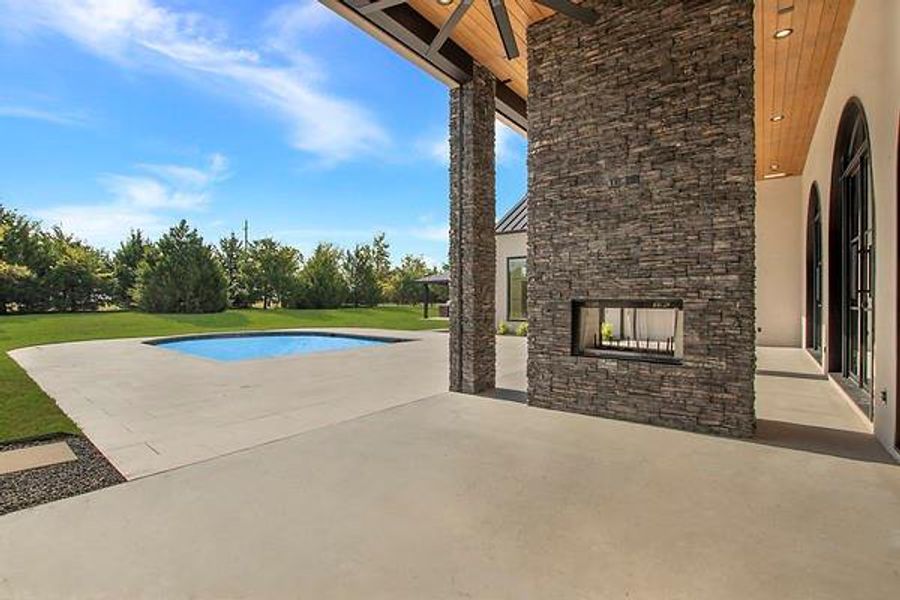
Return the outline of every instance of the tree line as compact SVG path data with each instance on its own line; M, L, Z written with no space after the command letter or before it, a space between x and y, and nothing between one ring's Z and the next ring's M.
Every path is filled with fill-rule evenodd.
M398 266L392 265L389 245L384 234L377 234L370 243L344 250L331 243L321 242L307 258L299 250L269 237L246 242L233 233L211 246L184 219L154 241L139 230L133 230L112 254L93 247L56 227L45 229L41 223L0 205L0 313L87 311L110 306L154 312L198 313L220 311L229 308L334 308L344 306L373 306L383 303L413 304L422 300L423 288L415 280L434 273L421 256L405 255Z

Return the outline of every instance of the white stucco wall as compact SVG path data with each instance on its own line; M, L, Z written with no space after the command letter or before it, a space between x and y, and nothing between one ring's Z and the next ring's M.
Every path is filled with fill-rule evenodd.
M801 234L801 177L791 177L757 182L756 223L756 312L757 344L764 346L801 346L803 288L802 272L805 253L804 240Z
M801 239L805 238L806 216L806 197L813 182L818 184L822 201L823 231L828 232L828 206L831 190L832 155L840 118L847 101L857 97L864 107L870 137L875 208L875 329L874 349L875 433L885 446L894 446L897 403L896 374L897 214L897 156L898 116L900 112L900 0L857 0L854 7L832 79L809 151L800 189L802 205L797 208L802 217L798 227ZM826 238L824 274L827 283L829 272ZM888 402L882 403L879 398L882 389L888 392ZM825 285L825 315L830 300ZM826 346L826 354L832 350Z
M512 257L526 257L527 233L500 234L496 236L496 309L495 326L502 322L507 322L507 258Z

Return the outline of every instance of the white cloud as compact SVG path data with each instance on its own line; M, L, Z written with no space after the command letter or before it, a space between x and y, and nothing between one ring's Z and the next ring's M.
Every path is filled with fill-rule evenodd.
M387 134L373 116L362 106L323 91L318 84L320 77L311 69L298 69L295 61L300 52L291 53L289 64L279 64L277 57L264 56L259 50L239 48L230 44L221 26L200 13L174 11L157 5L151 0L0 0L0 27L18 37L50 32L62 35L97 55L130 68L159 68L171 70L208 90L220 91L237 101L251 101L271 112L287 125L289 142L296 149L312 154L328 164L378 152L389 142ZM293 12L283 35L288 36L305 26L315 26L323 17L312 7L302 6Z
M446 218L436 219L434 214L422 214L417 219L417 225L406 229L401 233L414 239L434 242L438 242L446 244L449 240L449 226L446 221Z
M414 238L430 241L443 242L447 242L449 238L449 226L436 226L426 225L411 229L410 233Z
M415 145L417 152L421 155L430 160L443 165L449 165L450 157L450 153L449 140L446 134L443 135L420 139Z
M227 176L228 159L220 154L213 154L208 159L205 168L171 164L141 164L136 167L147 175L104 174L98 180L108 193L109 200L86 204L59 205L36 211L38 217L52 225L57 225L92 243L109 248L115 247L131 229L139 228L151 235L157 235L186 213L200 211L210 203L214 186Z
M209 157L209 165L207 169L202 169L180 165L168 164L150 164L144 163L137 165L140 169L162 178L170 183L191 188L204 187L222 180L227 176L228 160L223 154L215 153Z
M428 267L432 269L441 269L445 263L446 259L440 260L434 258L434 257L426 255L422 255L422 257Z
M509 165L521 160L523 155L522 146L524 140L521 136L499 120L495 122L495 160L498 165ZM422 156L443 165L449 165L450 153L448 134L443 133L432 137L420 139L415 145L417 152Z
M158 235L170 224L157 213L125 204L105 204L58 206L36 211L37 217L52 225L60 225L67 231L96 245L110 249L115 248L131 229L140 229L152 236Z
M264 27L268 34L266 42L268 47L295 57L297 49L304 36L320 32L339 20L334 12L326 8L319 2L315 0L302 0L281 5L270 12L264 23Z
M86 124L86 119L84 115L79 113L73 112L38 108L18 105L0 105L0 118L12 118L38 120L60 125L69 126L80 126Z
M208 203L209 197L205 191L191 191L172 188L157 180L147 177L116 175L108 175L101 178L101 182L113 195L122 204L141 209L160 209L197 210L203 207Z
M498 164L509 164L521 160L523 155L522 147L524 140L522 136L500 121L496 121L495 147L496 159Z

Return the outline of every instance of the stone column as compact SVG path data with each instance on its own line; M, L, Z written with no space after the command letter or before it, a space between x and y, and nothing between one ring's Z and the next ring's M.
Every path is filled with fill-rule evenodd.
M470 81L450 91L450 391L476 393L495 388L495 342L494 325L495 303L495 159L494 155L495 117L495 80L490 71L475 63Z
M653 2L585 0L584 6L600 7L601 20L591 27L558 14L528 26L529 134L528 247L528 386L529 404L710 433L747 437L754 433L755 319L754 303L755 283L754 24L752 2L729 0L657 0ZM683 302L683 357L669 364L618 356L580 356L573 352L572 300L635 300L661 299Z

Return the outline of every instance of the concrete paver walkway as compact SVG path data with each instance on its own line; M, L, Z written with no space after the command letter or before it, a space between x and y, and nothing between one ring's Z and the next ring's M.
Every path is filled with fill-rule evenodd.
M493 399L445 393L346 420L251 449L0 518L0 597L218 598L222 597L311 598L745 598L890 598L900 586L900 468L874 446L862 423L828 382L779 376L758 378L760 413L777 430L752 441L740 441L539 409ZM834 431L856 436L835 446L818 435Z

